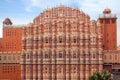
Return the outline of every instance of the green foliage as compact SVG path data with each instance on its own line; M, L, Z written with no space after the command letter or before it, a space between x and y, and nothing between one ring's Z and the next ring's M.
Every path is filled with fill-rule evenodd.
M111 80L111 75L107 70L103 70L101 73L97 72L96 72L92 75L90 76L88 80Z

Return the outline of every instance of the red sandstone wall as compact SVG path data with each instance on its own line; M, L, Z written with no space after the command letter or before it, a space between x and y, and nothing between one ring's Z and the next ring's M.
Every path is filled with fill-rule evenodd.
M0 80L21 80L21 65L19 64L0 64Z
M0 49L1 52L8 51L21 51L22 49L22 28L15 28L12 27L8 28L3 28L3 38L0 39L0 46L1 44Z
M116 39L116 23L113 23L111 19L109 24L105 24L104 28L106 28L105 31L105 35L104 33L105 38L104 41L106 49L104 50L116 50L117 48L117 47L116 43L117 45L116 41L117 37ZM113 19L114 21L116 20L114 19Z
M100 23L102 24L102 28L103 40L103 49L106 50L116 50L117 48L117 37L116 33L117 35L116 26L117 26L116 23L116 18L107 18L109 19L104 18L102 19L100 19Z
M0 53L1 51L0 56L0 80L6 79L7 80L21 80L21 65L18 63L20 63L19 60L21 60L17 57L20 56L21 53L20 53L22 50L22 28L14 27L10 27L10 26L8 27L4 27L3 30L3 38L0 39Z

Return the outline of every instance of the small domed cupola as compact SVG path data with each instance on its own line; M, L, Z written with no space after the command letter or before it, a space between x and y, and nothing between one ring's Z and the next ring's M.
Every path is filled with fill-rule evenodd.
M111 13L111 9L107 8L105 8L103 12L104 14L108 14Z
M12 25L12 23L10 19L8 18L7 18L3 21L3 25Z

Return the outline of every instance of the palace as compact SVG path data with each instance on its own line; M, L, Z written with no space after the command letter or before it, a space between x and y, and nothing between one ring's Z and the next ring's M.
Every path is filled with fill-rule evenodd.
M104 57L104 50L116 50L117 46L116 45L116 15L111 13L111 10L108 8L105 9L102 14L100 14L97 20L90 20L90 16L76 8L67 7L63 5L59 5L61 6L54 7L50 9L46 9L36 17L34 18L33 22L26 25L17 26L17 27L13 25L9 18L5 19L3 23L3 38L0 39L0 80L2 79L15 80L88 80L88 77L92 74L97 71L100 72L105 68L108 66L103 66L105 61L104 60L103 55ZM15 74L17 76L12 76Z

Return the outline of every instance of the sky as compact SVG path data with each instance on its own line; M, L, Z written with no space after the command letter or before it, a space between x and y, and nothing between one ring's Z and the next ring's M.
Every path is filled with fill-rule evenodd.
M120 8L119 10L120 6L120 0L0 0L0 37L2 37L2 22L3 22L5 18L10 18L13 23L13 24L17 25L22 24L28 24L28 23L33 21L33 19L41 13L42 13L44 9L55 7L61 5L70 6L68 7L73 7L73 8L75 7L81 10L87 14L91 17L91 20L97 20L97 19L100 13L101 15L103 11L106 7L110 8L113 14L114 12L117 16L117 45L120 45Z

